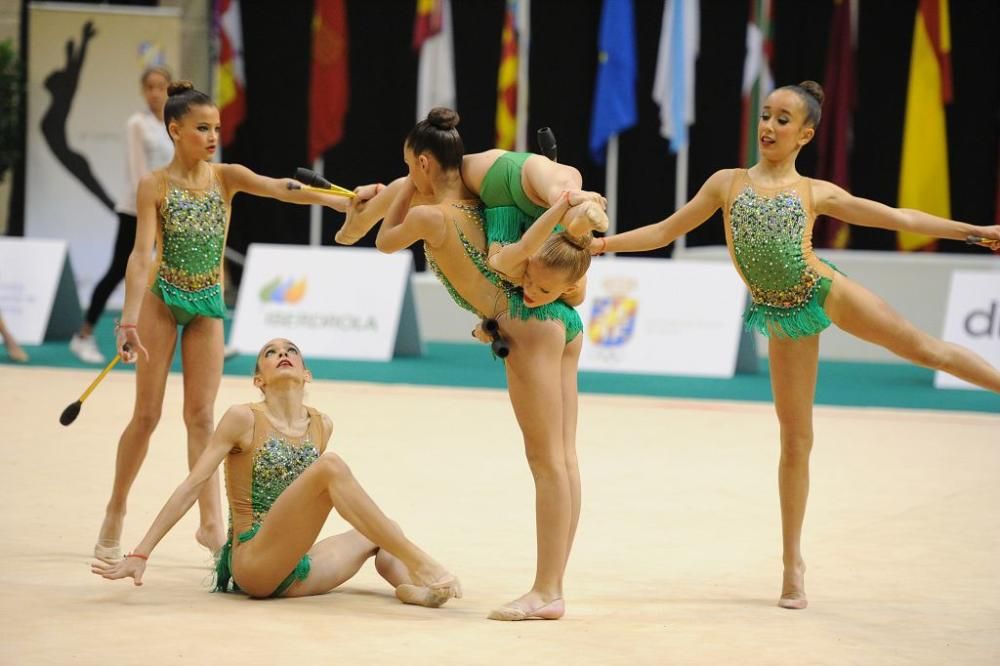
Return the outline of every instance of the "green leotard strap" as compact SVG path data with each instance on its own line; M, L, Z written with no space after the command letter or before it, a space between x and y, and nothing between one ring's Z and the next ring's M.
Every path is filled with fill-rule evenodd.
M490 168L484 178L480 188L480 197L487 208L508 207L513 206L533 220L545 212L545 208L534 203L525 193L522 186L522 172L525 161L534 155L531 153L507 152L499 157Z

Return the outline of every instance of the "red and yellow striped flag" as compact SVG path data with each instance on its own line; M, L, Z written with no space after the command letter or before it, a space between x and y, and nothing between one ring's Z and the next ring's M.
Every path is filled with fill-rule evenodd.
M216 102L220 112L221 130L221 140L223 147L229 145L235 137L236 130L246 117L245 78L243 61L242 24L239 0L218 0L215 9L217 48L217 60L215 64Z
M951 48L948 0L920 0L916 16L911 59L904 130L898 204L902 208L913 208L946 218L951 217L947 141L944 105L952 101L952 84L950 54ZM930 237L906 232L898 232L897 243L900 250L908 251L936 249L936 240Z
M517 137L517 107L518 85L518 36L516 26L516 0L507 0L501 42L501 55L498 73L496 119L496 147L507 150L514 150Z

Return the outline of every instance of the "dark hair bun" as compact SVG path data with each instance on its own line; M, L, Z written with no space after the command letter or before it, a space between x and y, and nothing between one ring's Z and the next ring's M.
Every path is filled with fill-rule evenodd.
M444 107L435 107L428 113L427 122L437 129L446 131L454 129L459 124L460 118L457 112L451 109Z
M194 89L193 82L186 80L178 80L170 83L168 87L168 97L170 97L181 94Z
M823 104L825 98L825 94L821 85L813 80L807 80L798 84L798 87L805 91L809 95L812 97L821 105Z

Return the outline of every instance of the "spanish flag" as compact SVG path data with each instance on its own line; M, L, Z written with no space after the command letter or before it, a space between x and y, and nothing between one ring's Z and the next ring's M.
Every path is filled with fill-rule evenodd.
M916 15L910 69L904 130L898 202L899 207L917 209L946 218L951 217L947 143L944 105L952 101L952 85L950 55L951 51L948 0L920 0ZM906 232L898 232L898 248L907 251L936 249L936 240L930 237Z
M215 8L215 19L217 50L215 73L216 90L215 96L221 119L221 139L223 147L229 145L235 137L236 130L246 117L245 77L243 60L242 23L239 0L217 0Z
M501 52L497 84L496 131L496 148L514 151L517 137L518 67L518 36L516 18L516 0L507 0L501 40Z
M315 0L312 37L312 61L311 66L308 157L310 163L337 144L343 137L344 123L349 101L348 37L345 0Z

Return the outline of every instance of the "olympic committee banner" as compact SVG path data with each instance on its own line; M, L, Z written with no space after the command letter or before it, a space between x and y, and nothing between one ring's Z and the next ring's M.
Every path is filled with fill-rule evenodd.
M26 236L67 240L81 299L88 302L94 286L109 265L118 220L114 208L125 187L125 124L129 115L146 107L140 92L140 75L149 65L164 64L180 75L180 15L178 9L115 7L62 3L33 3L29 6L26 201ZM121 290L111 298L113 305L121 302Z
M1000 368L1000 270L994 271L955 271L952 275L944 325L943 339L966 347L979 354L995 367ZM938 388L980 389L975 386L946 373L938 371L935 375L934 385Z
M587 298L580 309L586 337L580 362L580 369L630 373L730 377L736 373L738 357L742 354L752 356L750 366L756 363L752 336L742 334L742 315L746 301L746 288L730 265L718 262L665 261L661 259L606 258L595 260L588 274Z
M395 355L418 355L422 352L410 282L412 255L408 252L386 255L374 249L257 244L250 244L237 304L230 343L243 353L256 354L267 340L278 337L294 340L308 357L371 360L389 360Z

